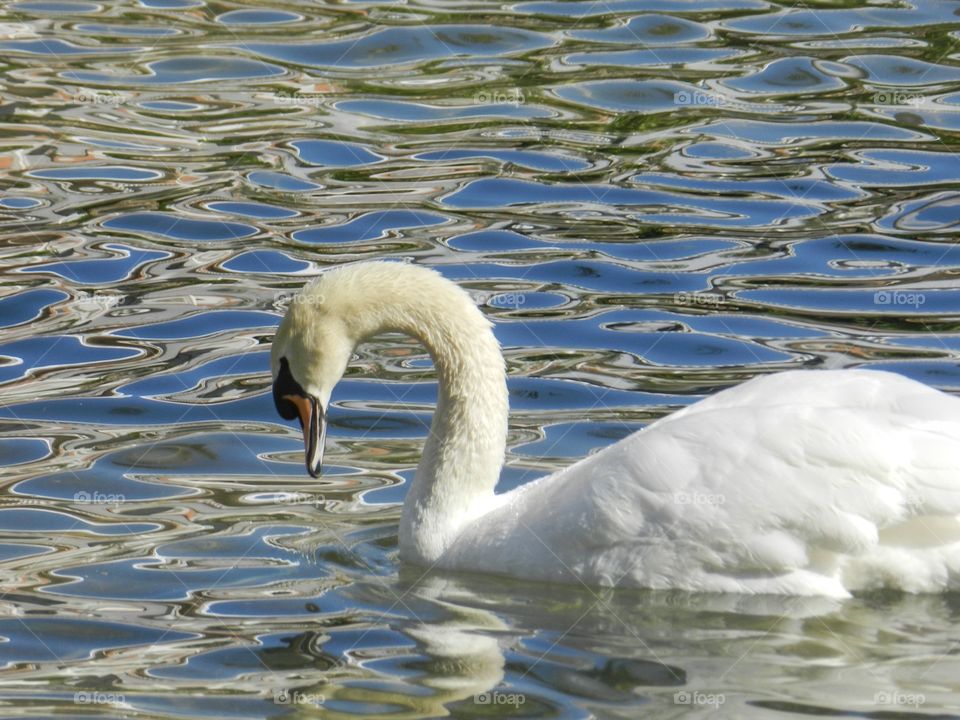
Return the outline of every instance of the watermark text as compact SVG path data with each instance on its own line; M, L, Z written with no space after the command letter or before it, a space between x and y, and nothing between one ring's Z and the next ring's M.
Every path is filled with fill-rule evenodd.
M883 290L875 293L873 299L875 305L902 306L911 306L917 309L925 303L926 299L924 294L919 292L905 291L896 290L892 291Z
M518 707L526 703L526 696L522 693L507 693L495 691L480 693L474 695L474 703L480 705L509 706Z

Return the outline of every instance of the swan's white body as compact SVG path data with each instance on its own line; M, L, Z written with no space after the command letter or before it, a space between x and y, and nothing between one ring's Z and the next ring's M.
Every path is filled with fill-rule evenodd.
M277 334L273 352L275 378L281 357L287 359L294 378L325 407L356 343L383 331L403 331L421 339L433 356L440 383L438 406L420 464L405 502L400 529L400 555L404 561L438 568L494 573L521 578L593 585L726 592L847 596L851 590L891 587L913 592L933 592L960 587L960 400L896 374L870 370L794 371L756 378L683 409L564 470L503 494L494 494L504 455L508 410L504 363L489 323L463 290L430 270L397 263L362 263L327 272L294 303Z

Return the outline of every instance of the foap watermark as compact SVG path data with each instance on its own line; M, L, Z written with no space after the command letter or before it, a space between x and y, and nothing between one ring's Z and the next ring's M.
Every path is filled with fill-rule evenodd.
M525 694L521 693L507 693L496 691L487 691L489 692L479 693L474 695L474 703L478 705L509 706L517 708L525 704L526 700Z
M720 693L707 693L696 691L682 690L674 693L673 700L675 705L685 705L708 706L716 709L725 703L725 695Z
M75 493L73 497L74 502L78 504L103 505L117 505L125 502L125 495L117 493L105 493L98 491L90 491L82 490Z
M705 90L694 89L692 90L682 90L675 93L673 97L674 104L678 106L707 107L719 107L724 105L728 102L725 97L718 93Z
M49 241L42 244L41 249L44 253L51 254L57 256L66 256L70 251L70 247L64 247L61 242Z
M321 706L326 702L326 698L324 694L302 692L295 689L278 689L273 691L273 701L275 704L288 705L306 705Z
M278 92L273 95L274 102L278 105L285 106L303 106L316 107L322 104L325 95L317 93Z
M683 306L714 307L719 307L725 303L725 299L723 295L717 293L701 292L689 292L681 291L674 293L674 303Z
M927 499L924 495L917 493L907 493L903 495L903 501L905 505L915 511L923 510L927 505Z
M319 508L325 505L327 500L323 494L319 493L283 492L270 492L266 493L258 493L251 496L247 496L248 501L256 504L285 505L293 506L298 505L311 506Z
M924 695L920 693L910 693L897 690L891 691L883 691L879 692L874 695L874 703L878 705L903 706L907 706L917 708L924 704L926 700Z
M917 107L923 105L926 101L926 96L918 93L892 89L879 91L873 95L873 102L878 105L899 106L908 106Z
M525 102L525 98L522 92L518 89L512 89L508 90L482 90L477 92L473 98L475 104L504 105L504 104L518 106Z
M917 309L925 303L926 299L924 294L919 292L895 290L891 291L884 290L875 293L873 299L874 305L901 306L911 306Z
M687 492L675 492L673 495L673 502L677 504L684 505L710 506L723 505L726 500L724 495L719 493Z
M477 298L479 304L497 307L518 308L526 303L526 299L525 294L516 292L501 292L497 293L481 293Z
M82 292L71 302L77 309L94 311L99 310L108 310L123 303L124 299L121 295L100 290L96 290L91 292Z
M273 299L274 305L281 306L303 305L312 306L319 306L325 304L325 295L315 292L303 292L281 291L276 293Z
M83 104L114 106L121 105L127 102L127 97L118 93L87 90L80 90L74 94L73 99L77 102Z
M113 705L124 704L126 701L124 695L119 693L87 690L74 693L73 702L79 705Z

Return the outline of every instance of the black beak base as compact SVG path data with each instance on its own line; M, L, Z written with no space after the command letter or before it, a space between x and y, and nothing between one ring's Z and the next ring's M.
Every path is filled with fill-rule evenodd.
M294 378L290 370L287 358L280 358L280 368L272 387L275 406L279 415L286 420L292 420L300 417L297 407L287 396L293 396L306 397L306 393L302 387Z
M303 432L304 438L306 469L314 479L320 476L326 432L326 413L317 398L306 393L302 386L294 379L286 358L281 358L279 371L273 385L273 395L276 408L281 417L288 420L299 419Z

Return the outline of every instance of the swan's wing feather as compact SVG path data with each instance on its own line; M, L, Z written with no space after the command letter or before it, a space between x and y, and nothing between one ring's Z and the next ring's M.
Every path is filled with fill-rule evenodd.
M721 408L743 407L754 408L792 406L815 408L847 408L862 411L888 411L924 420L960 421L960 400L921 383L895 373L876 370L847 369L831 371L790 371L758 376L746 382L714 394L665 418L669 422L689 415Z
M960 512L960 401L890 373L848 372L790 373L762 378L716 395L561 471L512 493L498 510L484 518L485 536L472 538L473 544L498 546L501 567L550 579L567 571L592 583L712 590L844 594L842 575L850 574L856 559L873 557L884 548L886 534L918 518L937 516L955 521ZM945 529L940 547L960 540Z

